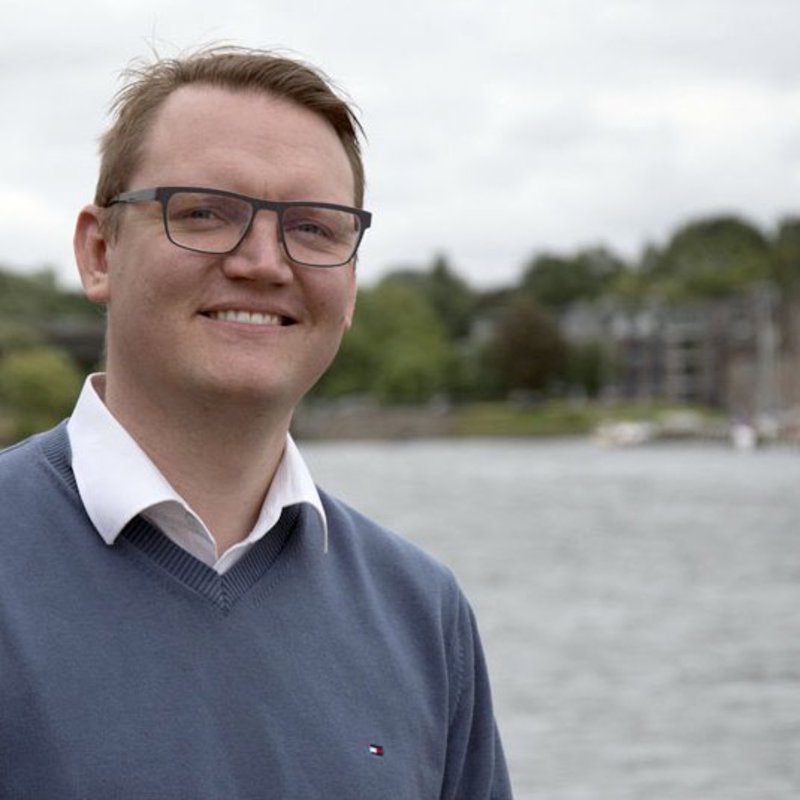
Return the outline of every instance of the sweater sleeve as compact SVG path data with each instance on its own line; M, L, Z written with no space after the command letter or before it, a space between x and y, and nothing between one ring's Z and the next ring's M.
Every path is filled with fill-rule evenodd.
M473 612L462 594L455 624L453 689L447 748L447 760L441 795L442 800L512 800L512 792L503 750L494 716L487 668Z

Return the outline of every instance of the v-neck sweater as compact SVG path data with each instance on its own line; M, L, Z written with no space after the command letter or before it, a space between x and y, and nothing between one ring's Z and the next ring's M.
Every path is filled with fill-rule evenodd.
M472 612L450 571L412 545L320 491L329 526L330 552L320 550L319 516L307 505L288 506L273 529L222 576L171 541L142 517L134 518L110 548L97 535L81 504L71 469L68 439L63 425L0 453L0 796L28 800L210 798L364 798L502 800L512 796L493 713L486 669Z

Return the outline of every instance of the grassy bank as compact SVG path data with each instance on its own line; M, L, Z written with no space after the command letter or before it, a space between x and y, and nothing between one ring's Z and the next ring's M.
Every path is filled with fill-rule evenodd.
M320 404L300 409L295 417L293 432L298 439L405 439L451 437L556 437L589 435L604 423L625 422L645 422L669 429L668 420L689 414L696 432L698 427L708 429L725 424L723 412L699 408L651 403L606 404L568 401L553 401L526 405L507 403L487 403L460 405L452 407L426 406L384 408L373 405L334 405ZM15 418L0 408L0 447L14 442Z
M679 407L656 403L623 403L611 405L596 403L578 403L566 401L554 401L530 406L521 406L505 403L477 404L458 408L453 413L453 433L457 436L566 436L591 434L601 423L623 421L647 422L659 425L672 416L691 412L710 424L724 420L721 412L700 408Z

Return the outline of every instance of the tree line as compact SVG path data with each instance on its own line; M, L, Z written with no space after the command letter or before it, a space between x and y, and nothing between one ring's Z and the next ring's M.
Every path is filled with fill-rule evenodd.
M100 362L102 313L79 292L65 289L59 285L52 270L23 274L7 268L0 268L0 443L13 441L51 426L69 414L88 369ZM54 331L72 325L94 327L98 332L96 349L87 361L81 360L75 350L54 339Z
M393 270L374 286L359 290L356 324L346 337L335 365L315 389L314 397L329 399L356 394L366 395L382 403L421 403L441 396L456 402L579 392L592 397L600 390L608 357L599 342L576 343L565 340L558 321L575 303L607 302L625 307L654 302L679 305L730 297L767 282L785 293L800 290L800 217L786 217L770 232L736 215L716 215L690 221L676 229L663 246L647 245L637 260L627 260L604 245L569 253L541 252L529 259L515 285L482 292L471 287L442 255L423 270Z
M677 228L663 245L648 245L636 260L627 260L604 245L570 252L540 252L529 258L515 284L489 290L474 289L443 255L421 268L392 270L374 285L359 289L355 321L333 366L312 392L312 401L358 396L384 404L419 404L440 398L454 402L579 393L590 396L600 391L604 373L604 349L596 342L578 344L565 340L558 321L575 303L608 302L630 306L654 301L678 304L732 296L766 282L785 292L800 291L800 216L783 218L771 231L733 214L696 218ZM29 275L0 268L0 438L18 437L68 413L86 370L99 364L103 313L78 291L61 289L51 270ZM52 336L53 322L94 325L98 332L96 362L76 362L74 348Z

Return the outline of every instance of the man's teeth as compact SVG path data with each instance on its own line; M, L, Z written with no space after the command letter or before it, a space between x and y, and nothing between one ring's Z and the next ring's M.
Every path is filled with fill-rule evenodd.
M279 326L283 323L280 316L272 314L234 310L225 310L223 311L213 311L209 313L210 318L222 321L233 322L256 325Z

